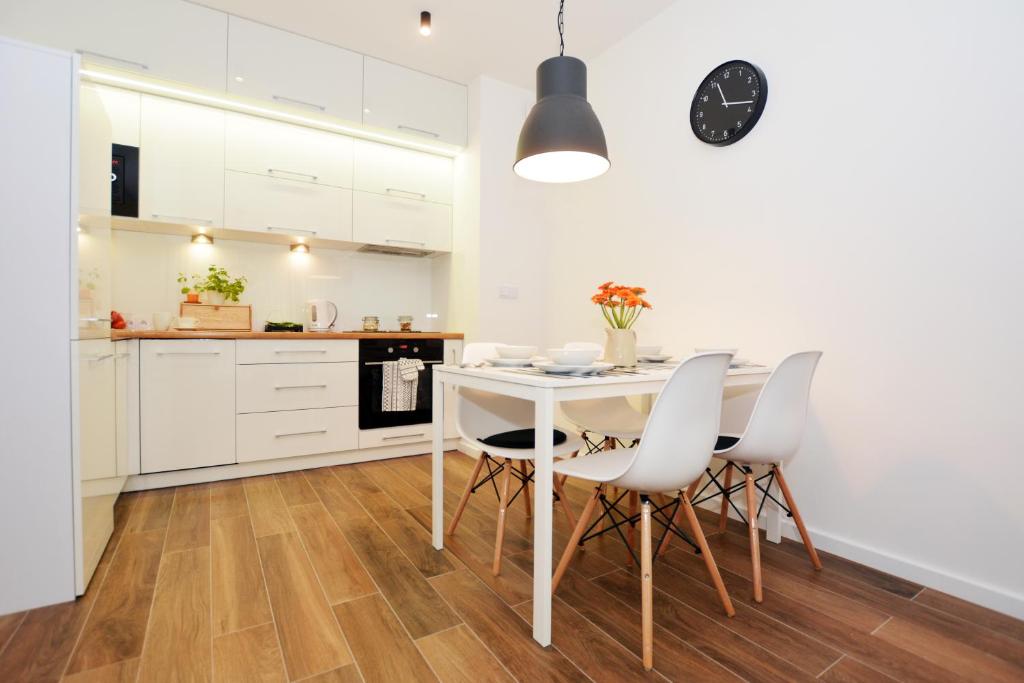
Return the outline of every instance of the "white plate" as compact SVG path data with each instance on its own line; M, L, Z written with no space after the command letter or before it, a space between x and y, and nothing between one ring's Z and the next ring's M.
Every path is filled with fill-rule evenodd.
M579 374L583 375L596 373L613 368L614 364L602 362L596 362L590 365L567 365L557 364L550 361L535 361L533 366L545 372L553 374Z
M535 358L518 359L508 358L490 358L485 360L490 364L497 367L525 367L530 365L535 362Z
M673 357L670 355L645 355L643 356L638 356L637 359L644 362L659 363L665 362L671 359Z

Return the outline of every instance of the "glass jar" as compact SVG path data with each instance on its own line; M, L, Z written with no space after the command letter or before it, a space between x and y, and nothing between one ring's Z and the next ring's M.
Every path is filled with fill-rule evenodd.
M412 331L414 317L410 315L402 315L397 318L399 326L400 331L404 332L408 332Z
M368 332L375 332L379 331L380 324L378 316L363 316L362 321L363 331Z

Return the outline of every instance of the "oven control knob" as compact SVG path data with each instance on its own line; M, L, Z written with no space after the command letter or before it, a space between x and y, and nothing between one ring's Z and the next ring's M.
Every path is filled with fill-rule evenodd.
M393 353L394 351L393 347L388 347L388 353Z
M418 353L419 350L418 347L413 347L413 351L414 353Z

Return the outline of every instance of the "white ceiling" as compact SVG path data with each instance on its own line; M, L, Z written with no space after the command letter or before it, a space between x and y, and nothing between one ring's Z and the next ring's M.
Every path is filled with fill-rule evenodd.
M279 0L201 0L200 4L285 29L369 55L463 83L483 74L532 89L536 65L543 59L558 54L556 20L558 0ZM675 0L567 0L565 14L566 54L586 59L596 56ZM420 10L433 12L433 35L426 39L418 34Z

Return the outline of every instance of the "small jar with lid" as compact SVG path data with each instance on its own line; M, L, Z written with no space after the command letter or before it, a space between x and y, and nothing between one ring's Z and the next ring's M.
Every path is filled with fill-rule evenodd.
M400 331L405 332L411 332L413 328L414 317L410 315L401 315L397 317L398 322Z
M362 327L364 332L378 332L380 327L379 316L364 316L362 319Z

